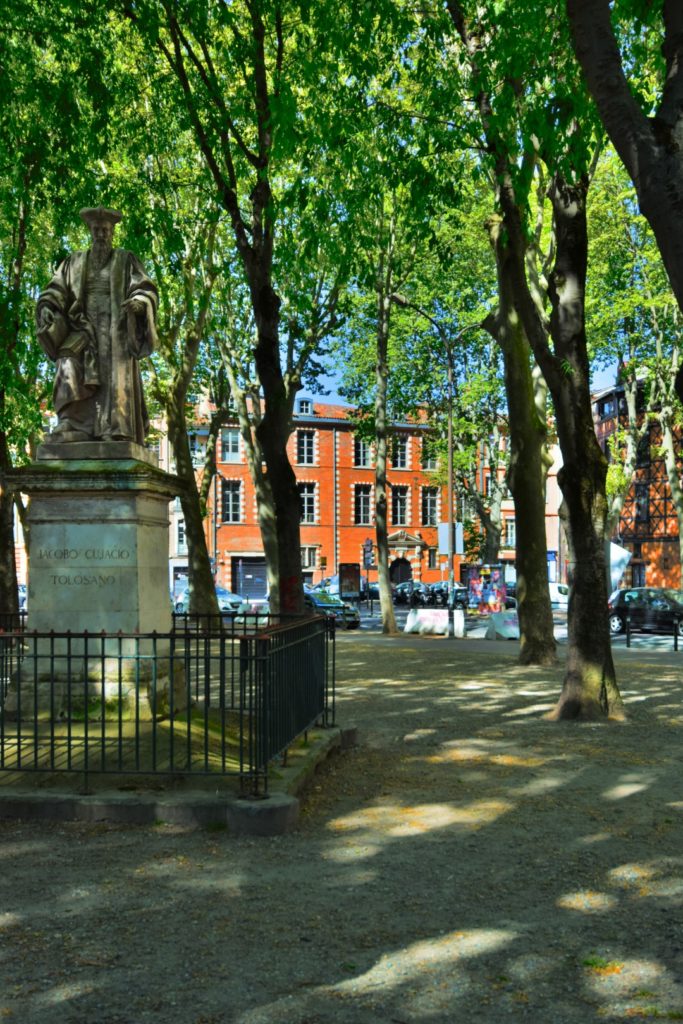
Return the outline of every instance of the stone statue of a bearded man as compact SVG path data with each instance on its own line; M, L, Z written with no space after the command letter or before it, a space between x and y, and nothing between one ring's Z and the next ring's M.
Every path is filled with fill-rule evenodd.
M65 259L38 300L36 312L39 342L45 352L56 364L53 398L58 423L48 440L61 442L92 441L130 441L143 444L149 427L138 361L152 352L156 341L155 321L158 297L156 288L133 253L113 246L114 227L122 218L118 211L98 207L80 210L80 215L90 229L93 244L87 252L76 252Z

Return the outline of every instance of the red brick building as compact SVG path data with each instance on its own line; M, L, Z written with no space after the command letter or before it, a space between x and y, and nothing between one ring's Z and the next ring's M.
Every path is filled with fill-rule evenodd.
M617 531L613 539L632 553L632 559L625 573L623 582L625 586L681 587L678 524L663 459L660 454L661 432L658 422L650 422L639 446L635 474L625 502ZM600 391L593 396L593 405L596 434L603 450L610 457L609 439L616 432L619 422L624 422L626 417L626 405L622 386L617 385Z
M371 582L376 581L374 447L355 432L351 408L301 398L297 401L288 451L298 482L301 498L301 549L304 580L314 583L337 573L340 562L363 563L364 542L372 542L373 564L368 573ZM391 579L396 582L411 578L429 583L448 578L447 557L438 550L438 524L447 522L446 488L430 447L431 430L425 423L407 422L392 425L393 438L388 463L388 518ZM217 453L217 473L211 489L206 524L208 549L215 563L217 584L248 597L261 596L266 592L266 566L258 523L256 501L237 421L224 427ZM559 495L556 476L560 452L554 451L556 462L548 477L546 492L546 525L549 579L565 579L565 559L558 513ZM187 574L187 554L180 503L171 506L170 581ZM513 503L510 498L504 502L500 562L509 566L509 579L514 579L516 523ZM464 555L454 556L455 580L463 578ZM455 494L454 520L463 520L463 497ZM201 453L202 427L198 427L195 439L198 449L197 467L204 463ZM486 471L481 468L479 486L486 491ZM163 465L166 442L163 438L160 453Z
M357 435L346 408L301 398L297 404L288 452L297 477L301 500L301 543L304 578L313 583L336 573L341 562L363 562L363 543L369 538L375 547L374 446ZM445 557L437 554L437 526L447 518L446 489L435 477L436 462L429 449L429 430L419 423L395 424L388 469L389 490L388 505L391 580L416 579L431 582L442 579L447 571ZM217 564L217 583L248 597L265 589L265 561L258 524L256 503L237 423L223 428L218 455L218 468L209 517L209 548ZM455 570L457 579L460 560L456 555Z

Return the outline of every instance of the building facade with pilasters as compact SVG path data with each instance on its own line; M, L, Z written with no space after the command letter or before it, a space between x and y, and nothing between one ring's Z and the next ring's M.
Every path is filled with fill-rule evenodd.
M301 504L301 551L304 580L313 584L337 573L340 563L359 563L371 582L376 581L375 482L374 446L356 430L350 408L299 398L287 450L297 478ZM411 579L429 583L448 578L447 557L438 550L438 525L448 519L447 490L430 444L431 432L425 423L393 423L387 471L387 508L390 576L393 583ZM258 522L256 499L237 422L223 428L217 459L218 470L210 496L207 539L214 562L217 584L248 597L263 595L266 589L266 569ZM515 520L512 502L504 502L502 560L514 565ZM556 565L559 530L553 476L549 489L548 540L552 559ZM371 541L374 561L368 571L364 566L364 544ZM454 579L460 580L464 555L454 556ZM454 520L463 503L454 494Z

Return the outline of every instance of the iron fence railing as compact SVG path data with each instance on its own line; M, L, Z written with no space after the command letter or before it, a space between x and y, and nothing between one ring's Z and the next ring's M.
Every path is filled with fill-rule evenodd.
M331 726L335 718L335 622L322 616L287 619L275 616L208 617L176 615L172 632L143 634L41 633L25 630L20 620L0 619L0 772L79 772L87 778L92 773L127 775L235 775L254 796L267 793L269 763L314 725Z

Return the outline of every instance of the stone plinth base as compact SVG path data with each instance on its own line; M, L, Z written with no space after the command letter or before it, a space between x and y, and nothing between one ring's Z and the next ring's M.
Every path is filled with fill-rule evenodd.
M167 718L186 711L188 704L184 659L181 655L171 658L166 648L139 660L122 660L112 657L75 658L69 662L63 657L45 657L48 640L28 635L27 641L35 647L23 659L21 669L13 674L2 710L5 721L82 721L87 717L88 721L144 721Z
M131 458L118 460L101 458L60 460L52 457L11 473L11 487L29 494L29 548L28 629L37 631L110 633L170 632L172 620L168 573L168 502L180 492L180 481L146 462ZM77 448L113 448L117 445L77 444L62 444L72 453ZM124 448L139 447L120 442Z
M36 706L36 687L41 691L36 707L53 706L55 687L70 679L75 693L77 680L86 680L94 700L118 699L122 672L127 693L134 693L135 686L148 687L148 680L163 678L162 664L169 651L158 650L156 669L152 668L151 641L140 641L130 634L171 633L172 613L169 589L168 503L180 492L180 481L151 464L151 452L128 442L51 442L40 447L41 460L11 473L10 488L29 494L29 544L28 631L90 634L87 643L81 636L32 639L33 676L21 682L21 695L14 693L14 705ZM150 652L142 651L142 643L149 643ZM102 633L110 638L102 645Z

